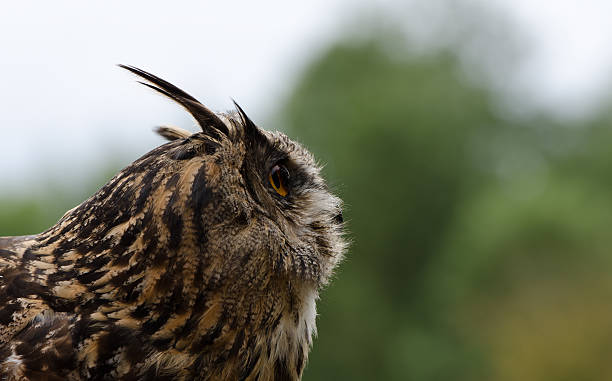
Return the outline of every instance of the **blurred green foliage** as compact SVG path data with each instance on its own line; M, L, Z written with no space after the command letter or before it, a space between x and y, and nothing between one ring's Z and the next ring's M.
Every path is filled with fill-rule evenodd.
M610 115L604 114L579 123L561 122L543 117L526 119L499 112L493 90L466 79L453 49L418 55L408 53L401 41L382 35L375 39L338 43L308 68L282 111L283 126L326 164L324 171L332 186L344 199L352 246L333 283L323 292L319 307L319 333L304 378L308 380L599 380L612 378L612 282L611 278L612 218L612 135ZM50 226L63 212L78 203L78 198L54 193L35 199L0 199L0 235L32 234Z
M427 55L411 55L398 44L389 55L389 39L384 36L373 40L338 44L308 69L286 107L284 123L292 135L304 142L326 164L325 171L346 203L346 215L353 245L334 283L323 293L319 308L319 334L304 379L384 380L606 380L612 373L608 359L612 349L612 281L606 276L612 269L610 250L612 246L612 182L608 170L612 161L610 119L604 115L576 126L543 117L519 118L498 111L493 90L467 82L455 54L450 50Z

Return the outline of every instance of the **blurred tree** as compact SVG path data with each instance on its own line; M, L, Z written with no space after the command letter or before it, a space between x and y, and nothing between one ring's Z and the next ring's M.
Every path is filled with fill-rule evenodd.
M406 55L402 42L383 35L378 39L337 44L307 70L286 107L284 122L291 135L298 137L326 163L325 169L347 205L346 214L354 242L340 275L319 303L321 337L317 340L304 379L509 380L608 379L612 372L607 360L612 330L610 324L612 282L606 276L612 266L609 250L612 240L607 231L612 224L611 178L610 122L605 116L581 128L541 116L530 119L499 115L493 92L466 80L457 57L450 50L428 55Z
M513 197L523 192L520 188L533 186L522 181L484 190L466 205L448 238L431 276L431 298L441 300L439 313L463 338L464 342L476 344L485 351L495 380L553 380L566 379L595 380L608 379L612 374L609 358L612 353L612 327L609 322L612 311L612 280L609 276L612 260L609 254L612 243L609 228L612 224L612 200L609 189L572 179L567 173L561 178L552 177L541 192L527 199Z
M339 182L338 190L347 204L347 215L354 242L339 279L324 297L320 310L325 317L320 324L321 335L306 375L308 379L333 377L337 379L415 379L415 373L430 379L459 379L457 372L467 372L468 363L463 361L470 354L452 353L452 337L423 334L437 329L427 302L422 297L430 263L437 253L458 205L482 179L481 172L474 164L473 139L500 123L494 115L488 92L464 81L458 62L452 54L400 58L398 54L390 56L381 42L371 41L361 44L340 45L332 49L306 73L287 107L286 126L324 161L330 178ZM407 343L416 332L421 336L419 347Z

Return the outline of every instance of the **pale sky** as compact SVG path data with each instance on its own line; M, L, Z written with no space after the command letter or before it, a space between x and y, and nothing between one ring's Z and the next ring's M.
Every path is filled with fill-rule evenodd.
M75 1L5 2L0 6L0 131L3 143L0 152L0 193L45 192L38 185L49 179L59 179L73 185L108 166L109 156L123 166L163 141L151 132L154 126L167 123L193 129L193 122L176 106L136 83L134 77L116 67L117 62L139 66L175 83L215 110L231 108L230 97L236 99L257 123L269 120L303 68L351 25L358 16L376 10L385 18L410 26L413 21L429 27L418 10L406 11L408 5L400 0L356 1L344 0L224 2L196 1L126 1L83 2ZM564 0L492 0L487 4L493 4L519 25L530 46L528 57L516 70L511 92L531 105L570 115L580 115L588 112L604 93L609 95L612 75L612 2L591 0L574 1Z

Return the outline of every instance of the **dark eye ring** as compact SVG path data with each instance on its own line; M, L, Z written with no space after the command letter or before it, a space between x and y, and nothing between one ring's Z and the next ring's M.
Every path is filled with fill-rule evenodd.
M271 170L269 174L269 182L272 187L280 196L284 197L288 194L289 184L289 178L290 178L288 169L282 164L276 164Z

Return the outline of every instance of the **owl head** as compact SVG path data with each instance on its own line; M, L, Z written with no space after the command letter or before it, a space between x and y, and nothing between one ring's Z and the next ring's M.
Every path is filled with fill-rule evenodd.
M144 84L177 102L195 118L202 130L194 134L178 128L162 127L157 132L171 141L151 151L124 169L87 201L67 213L57 225L42 234L39 246L53 249L55 257L76 263L80 270L54 273L54 283L75 278L91 292L107 287L112 297L127 301L157 298L162 294L171 299L173 290L179 290L180 298L197 298L200 289L208 292L224 288L225 296L243 298L246 290L265 290L273 284L289 284L291 288L306 287L316 289L328 282L333 270L342 258L346 245L343 236L342 202L330 190L320 173L320 168L309 151L280 132L268 132L257 127L236 103L236 112L214 113L188 94L160 78L134 67L119 65L146 80ZM193 305L196 301L174 300L178 304ZM75 251L79 259L74 262Z

